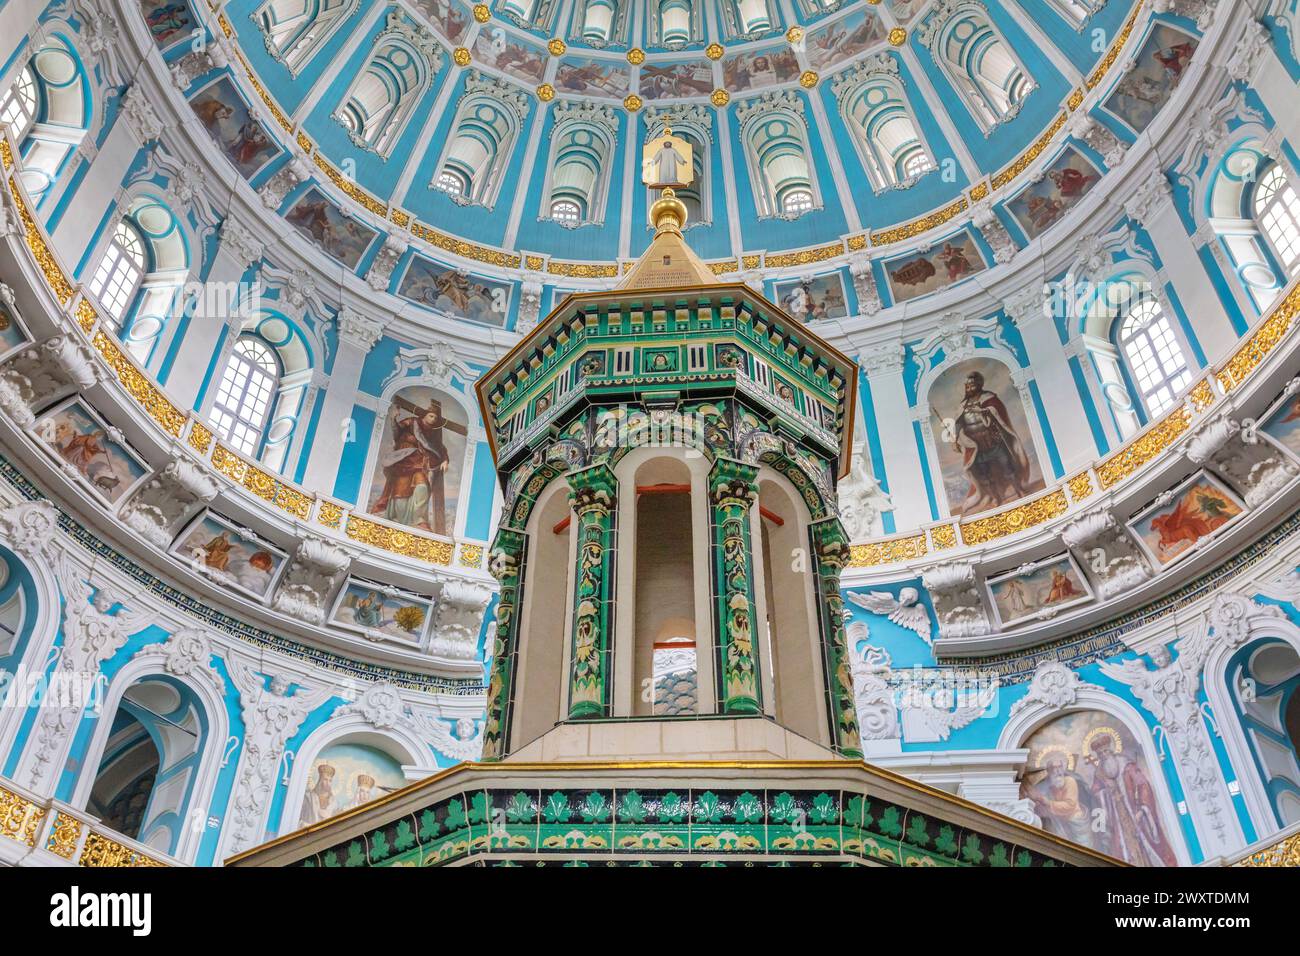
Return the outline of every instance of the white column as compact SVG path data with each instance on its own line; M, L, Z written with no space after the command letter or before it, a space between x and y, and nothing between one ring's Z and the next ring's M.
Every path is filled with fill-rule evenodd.
M5 38L3 47L0 47L0 62L7 60L12 53L27 42L28 35L36 29L38 16L49 5L47 0L9 0L0 9L0 38ZM18 38L18 42L10 46L14 38Z
M71 202L51 236L54 247L65 262L78 263L96 237L96 231L106 210L117 202L123 179L143 143L141 135L119 114L101 148L96 153L88 139L78 150L87 156L89 169L77 188L75 200Z
M1066 354L1047 306L1047 295L1041 286L1034 285L1008 298L1002 305L1020 332L1039 393L1063 467L1068 474L1089 464L1099 455L1087 423L1087 414L1075 384Z
M1275 123L1275 128L1295 149L1300 150L1300 110L1296 109L1296 84L1280 59L1267 30L1257 23L1252 23L1246 30L1227 63L1230 78L1246 81L1260 97ZM1300 25L1293 24L1291 29L1298 29Z
M897 530L904 531L915 528L932 520L921 464L902 375L905 350L900 342L869 348L858 355L858 363L866 375L874 412L875 422L884 460L887 483Z
M1236 344L1239 337L1209 277L1200 262L1195 245L1185 229L1174 205L1171 188L1163 174L1155 173L1124 205L1128 215L1143 226L1151 237L1163 264L1163 270L1171 281L1209 364L1214 364L1225 358Z
M354 430L347 428L356 399L357 390L366 357L382 334L382 326L377 322L346 308L337 315L338 350L324 395L322 407L305 472L304 483L308 489L328 495L332 494L347 435L351 431L357 441Z
M248 268L263 257L264 248L238 221L229 217L223 222L217 253L185 331L176 359L165 383L169 392L182 408L194 408L215 352L225 331L237 323L251 305L239 299L239 284Z

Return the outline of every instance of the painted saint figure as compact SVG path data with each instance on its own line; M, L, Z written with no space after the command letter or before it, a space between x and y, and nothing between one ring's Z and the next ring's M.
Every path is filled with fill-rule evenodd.
M1029 492L1030 460L1011 422L1006 406L998 396L984 387L984 376L977 370L966 377L963 403L954 420L953 449L962 455L962 465L971 483L968 495L958 508L960 514L971 514L1024 497Z
M683 187L690 184L693 177L691 162L691 148L686 142L672 135L671 129L666 128L661 136L646 143L643 152L643 182L653 189Z
M451 462L443 437L444 429L463 435L468 434L465 426L449 420L443 415L440 403L434 400L425 408L399 397L394 400L391 424L392 446L381 453L380 462L384 478L383 491L369 510L397 523L448 535L444 476Z
M1088 757L1095 769L1092 787L1095 802L1104 811L1099 850L1138 866L1177 866L1177 859L1161 830L1154 794L1144 770L1131 759L1117 752L1115 738L1111 733L1094 732Z
M1091 793L1086 781L1069 767L1070 757L1061 750L1052 750L1045 755L1040 768L1029 773L1046 774L1043 779L1025 788L1024 792L1033 803L1035 811L1042 821L1045 830L1085 846L1093 846L1090 824Z

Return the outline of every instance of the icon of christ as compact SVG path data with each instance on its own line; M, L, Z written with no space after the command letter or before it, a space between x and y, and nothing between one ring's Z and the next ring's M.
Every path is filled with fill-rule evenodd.
M445 479L451 460L444 438L444 430L465 436L467 427L444 417L440 401L431 398L427 406L418 405L398 395L394 400L386 436L392 443L381 451L379 461L383 476L383 490L370 506L370 512L398 523L444 535L448 534Z

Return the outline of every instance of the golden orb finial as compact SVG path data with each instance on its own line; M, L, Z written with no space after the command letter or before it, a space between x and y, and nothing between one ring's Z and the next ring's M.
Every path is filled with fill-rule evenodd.
M666 187L662 190L660 198L653 203L650 210L650 219L656 230L656 235L665 232L673 232L680 233L687 220L687 208L683 202L676 197L674 189Z

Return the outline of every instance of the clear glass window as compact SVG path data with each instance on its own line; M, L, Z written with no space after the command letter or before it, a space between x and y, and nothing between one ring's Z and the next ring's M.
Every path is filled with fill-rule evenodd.
M1255 191L1255 216L1260 228L1275 251L1288 278L1293 278L1300 273L1300 198L1281 165L1275 164L1264 175Z
M1157 417L1173 406L1177 397L1192 379L1185 357L1168 318L1157 300L1149 296L1142 296L1135 301L1124 318L1119 337L1119 344L1142 401L1151 417Z
M145 255L143 242L138 232L128 222L120 221L117 226L100 263L90 282L90 291L116 324L120 323L143 277L145 270Z
M226 365L210 417L215 430L239 452L248 456L256 456L277 390L280 370L277 358L269 346L255 336L241 336Z

